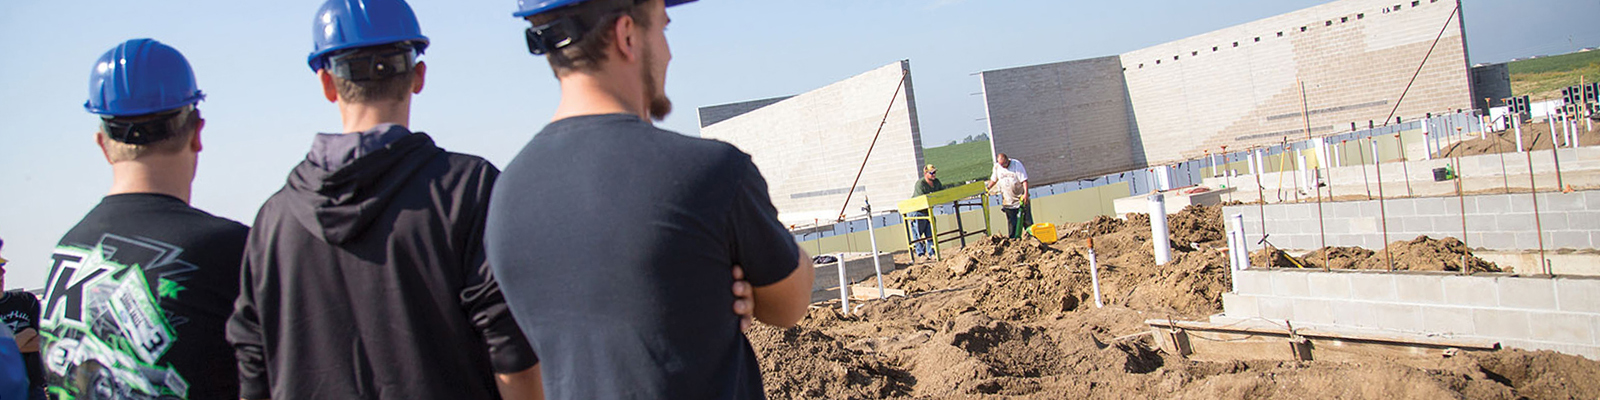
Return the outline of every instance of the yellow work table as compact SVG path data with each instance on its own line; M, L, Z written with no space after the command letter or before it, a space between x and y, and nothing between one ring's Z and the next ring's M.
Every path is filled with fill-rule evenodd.
M904 230L907 236L908 249L914 249L917 242L932 241L935 258L940 259L939 244L959 240L964 247L966 243L966 237L979 234L988 235L990 222L989 204L987 200L985 182L978 181L911 198L897 203L897 209L902 215ZM957 229L947 232L940 232L936 220L931 211L931 207L952 202L956 209L956 219ZM981 207L985 222L982 230L967 232L961 222L960 213L962 207ZM927 220L934 235L930 237L912 241L913 236L911 220ZM925 210L928 216L906 216L905 214ZM963 204L962 200L977 198L972 202ZM942 240L941 237L952 234L956 235Z

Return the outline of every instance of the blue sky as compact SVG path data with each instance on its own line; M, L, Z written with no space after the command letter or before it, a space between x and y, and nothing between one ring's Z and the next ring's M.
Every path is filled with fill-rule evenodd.
M262 200L281 187L287 171L304 156L314 132L339 129L338 110L321 98L319 86L304 60L311 47L311 19L320 1L302 0L266 2L209 1L3 0L0 9L0 159L0 238L5 238L9 287L40 287L48 271L48 255L57 239L97 202L109 186L110 172L92 139L98 120L83 110L89 68L101 53L127 38L151 37L176 47L190 59L208 99L200 105L208 121L193 203L214 214L250 223ZM986 131L977 71L1117 54L1323 3L1311 0L1151 1L1084 2L1053 0L705 0L670 9L674 23L667 33L674 55L666 87L678 110L661 125L668 129L692 134L698 130L695 107L802 93L901 59L910 59L924 144L935 145ZM544 62L526 53L521 32L526 23L510 17L516 1L417 1L412 3L432 44L423 60L429 64L427 87L415 102L412 128L430 133L448 150L478 154L501 166L546 122L556 106L557 86ZM1472 62L1493 62L1600 45L1600 0L1465 0L1464 11Z

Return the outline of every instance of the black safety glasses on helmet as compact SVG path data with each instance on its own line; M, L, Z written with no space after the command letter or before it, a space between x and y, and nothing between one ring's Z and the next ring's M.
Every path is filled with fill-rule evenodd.
M416 52L414 47L408 43L393 46L392 50L387 51L375 52L365 48L348 51L328 57L329 69L330 74L349 81L358 82L385 79L410 72L416 63Z
M102 131L110 138L118 142L133 145L145 145L163 140L175 135L185 128L188 121L188 116L194 107L184 107L179 110L169 112L164 115L136 122L111 116L102 117Z
M630 8L645 2L647 0L611 0L606 4L601 4L589 11L557 18L546 23L535 25L525 30L525 37L529 52L534 55L545 55L571 45L581 40L588 31L603 21L610 21L628 12Z

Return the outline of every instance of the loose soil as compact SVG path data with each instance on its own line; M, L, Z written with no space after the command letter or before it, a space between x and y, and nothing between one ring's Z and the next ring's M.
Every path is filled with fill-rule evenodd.
M798 326L784 330L760 324L747 333L759 357L768 396L777 399L965 398L1057 399L1070 398L1128 399L1133 398L1255 399L1298 398L1419 399L1456 398L1489 399L1600 398L1600 363L1558 353L1512 350L1441 357L1358 357L1348 361L1195 361L1157 351L1148 335L1147 319L1201 320L1221 310L1221 294L1229 289L1225 240L1218 207L1192 207L1168 218L1173 232L1173 260L1165 266L1154 266L1148 216L1132 213L1125 219L1104 218L1060 227L1063 240L1050 246L1033 240L989 238L952 252L943 261L908 265L885 276L887 286L908 291L909 296L851 304L855 312L841 315L837 301L818 304ZM1395 260L1442 260L1457 255L1449 244L1431 240L1402 242L1417 254ZM1097 309L1091 284L1088 238L1092 238L1105 307ZM1356 251L1346 265L1361 265ZM1329 249L1339 255L1349 250Z
M1471 135L1466 136L1471 139L1445 144L1437 158L1517 152L1516 135L1514 128L1503 131L1490 133L1478 139ZM1553 144L1550 124L1545 121L1522 124L1523 150L1551 150ZM1578 122L1579 140L1580 146L1591 146L1600 145L1600 127L1593 131L1585 130L1585 123L1581 118ZM1561 131L1558 123L1555 133L1560 136ZM1559 139L1565 144L1564 139Z
M1393 269L1409 271L1450 271L1459 272L1464 264L1470 273L1489 272L1512 272L1475 256L1467 246L1456 238L1433 239L1423 235L1409 241L1398 241L1390 243L1386 252L1369 250L1357 247L1327 247L1292 259L1284 252L1274 249L1263 249L1252 253L1251 258L1252 265L1270 266L1276 268L1306 268L1323 269L1325 264L1331 269L1389 270L1390 266L1389 258L1393 257Z

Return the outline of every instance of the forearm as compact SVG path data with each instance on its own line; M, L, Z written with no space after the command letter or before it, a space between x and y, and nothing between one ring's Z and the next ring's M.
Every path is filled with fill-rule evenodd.
M526 400L542 400L544 397L542 389L542 374L540 365L536 364L532 367L520 372L496 374L496 383L502 399L507 400L519 399Z

